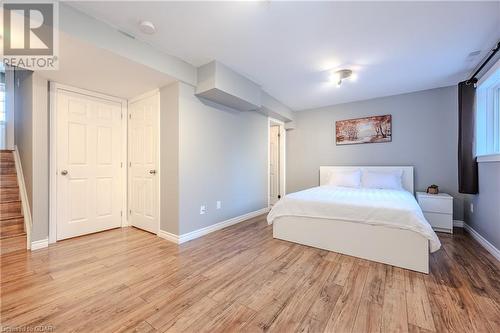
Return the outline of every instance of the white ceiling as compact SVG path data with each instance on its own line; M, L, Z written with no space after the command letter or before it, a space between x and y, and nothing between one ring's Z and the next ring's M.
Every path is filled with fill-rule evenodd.
M197 66L216 59L260 84L268 93L295 110L305 109L456 84L466 76L500 37L500 1L477 2L295 2L264 1L256 2L77 2L72 5L99 19L128 32L164 51ZM353 68L359 73L356 82L348 82L340 88L328 82L328 71L344 67ZM139 20L150 20L157 26L157 34L150 36L140 33L138 27ZM469 53L481 49L479 56L469 57Z
M79 39L73 38L60 31L59 70L55 71L40 71L41 74L49 80L121 98L129 99L176 81L174 79L164 74L105 50L96 47Z

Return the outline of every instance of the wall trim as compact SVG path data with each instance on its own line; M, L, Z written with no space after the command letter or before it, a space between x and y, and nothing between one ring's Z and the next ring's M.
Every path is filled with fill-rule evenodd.
M40 240L31 242L31 251L39 250L40 249L47 248L49 244L49 242L48 238Z
M453 220L453 227L464 228L464 223L465 225L464 221L460 220Z
M269 208L267 207L262 209L238 216L206 227L195 230L191 232L180 235L173 234L159 229L158 236L162 238L177 244L181 244L186 242L203 236L235 224L237 224L255 217L265 214L269 212Z
M159 96L160 92L160 90L161 89L157 88L155 89L154 89L145 93L143 93L139 95L129 99L127 102L130 104L137 102L150 97L157 95Z
M14 158L17 177L18 185L20 193L20 197L21 201L24 220L24 226L27 237L27 249L30 249L31 245L31 237L32 221L31 212L29 204L28 196L25 183L24 178L21 161L18 149L15 144L13 154Z
M178 244L179 244L179 236L175 234L171 233L165 231L160 229L157 234L158 236L159 237L171 242Z
M498 249L492 244L482 236L468 224L464 223L464 227L475 240L482 246L499 261L500 261L500 250Z

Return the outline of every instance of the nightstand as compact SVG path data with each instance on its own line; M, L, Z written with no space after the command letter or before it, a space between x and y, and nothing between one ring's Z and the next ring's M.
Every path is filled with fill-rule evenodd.
M416 197L425 217L434 230L437 231L451 233L453 232L453 197L446 193L430 194L423 192L417 192Z

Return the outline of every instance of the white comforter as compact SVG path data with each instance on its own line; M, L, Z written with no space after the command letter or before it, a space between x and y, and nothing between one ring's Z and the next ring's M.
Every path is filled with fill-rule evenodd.
M371 189L362 188L358 189L330 186L326 185L288 194L274 205L267 218L269 225L277 218L284 216L294 216L318 218L332 219L377 225L409 230L419 233L430 241L430 251L435 252L440 248L441 244L437 236L425 218L418 204L412 194L406 191Z

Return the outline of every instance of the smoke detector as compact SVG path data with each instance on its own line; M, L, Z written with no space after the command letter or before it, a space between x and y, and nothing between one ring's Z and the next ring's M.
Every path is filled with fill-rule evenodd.
M139 30L145 34L151 35L155 33L156 31L156 29L153 23L149 21L141 21L139 24Z

